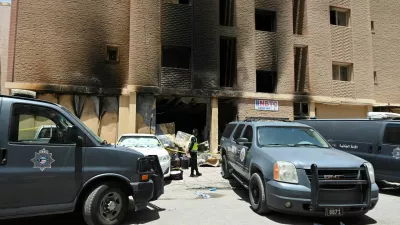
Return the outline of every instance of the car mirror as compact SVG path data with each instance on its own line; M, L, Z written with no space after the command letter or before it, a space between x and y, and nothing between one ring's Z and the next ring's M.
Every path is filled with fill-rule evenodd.
M66 137L67 135L67 140L69 140L75 143L77 142L78 136L78 128L75 126L68 126L67 128Z
M250 141L246 138L242 138L244 137L240 138L239 138L236 140L237 144L247 146L251 146L251 142L248 142Z

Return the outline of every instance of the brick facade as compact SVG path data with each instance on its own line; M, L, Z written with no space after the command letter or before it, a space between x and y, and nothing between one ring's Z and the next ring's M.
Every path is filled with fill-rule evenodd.
M334 101L339 104L351 99L354 105L381 103L400 104L400 82L396 72L400 70L397 55L400 49L397 26L400 22L396 10L400 9L400 4L392 1L324 0L315 1L305 0L304 12L303 35L293 35L293 1L234 0L234 27L219 26L219 0L192 0L190 4L175 4L156 1L122 0L115 2L103 1L81 1L67 2L59 0L44 0L40 1L14 0L10 30L12 38L10 52L15 59L9 60L10 70L9 81L111 88L123 88L129 85L140 85L155 88L162 94L167 89L177 90L177 95L184 93L194 93L193 89L218 91L227 97L234 91L236 97L247 95L237 102L239 118L245 115L276 115L293 118L293 101L308 101L314 97L319 97L318 103ZM237 85L230 89L220 88L220 37L236 37ZM191 48L190 69L162 67L162 46L175 46ZM295 62L294 47L307 47L306 95L299 96L295 91ZM256 70L277 71L278 77L276 93L272 94L256 93ZM276 12L276 32L260 31L255 29L255 8ZM352 81L332 80L332 62L353 64ZM330 6L350 10L350 26L339 26L330 24ZM262 112L254 110L254 99L279 100L280 112ZM107 44L120 46L120 61L117 65L104 63ZM374 84L373 71L377 72L378 84ZM375 31L371 32L371 18L375 23ZM361 106L360 111L366 110Z

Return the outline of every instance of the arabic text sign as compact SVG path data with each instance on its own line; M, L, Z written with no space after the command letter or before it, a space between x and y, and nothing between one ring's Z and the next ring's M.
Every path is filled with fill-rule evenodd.
M278 105L278 101L264 100L257 100L256 98L255 103L255 110L270 111L278 111L279 107Z

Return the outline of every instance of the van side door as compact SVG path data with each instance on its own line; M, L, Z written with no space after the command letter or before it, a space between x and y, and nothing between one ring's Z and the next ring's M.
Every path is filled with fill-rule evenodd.
M387 123L382 127L381 136L381 142L377 150L376 156L376 160L378 165L374 167L376 175L378 180L385 180L395 182L400 182L400 123Z
M76 145L73 141L68 139L66 133L66 128L72 124L56 106L52 107L22 100L8 99L4 98L1 110L3 132L3 137L0 142L1 149L7 153L7 162L0 170L0 185L3 189L0 193L0 216L16 216L7 214L10 209L14 207L13 213L33 214L47 212L47 213L65 211L70 211L73 207L74 200L81 186L82 178L76 171L82 169L75 166L75 153ZM42 140L35 140L35 134L41 125L55 125L58 131L46 142ZM27 210L15 210L15 208L24 209Z

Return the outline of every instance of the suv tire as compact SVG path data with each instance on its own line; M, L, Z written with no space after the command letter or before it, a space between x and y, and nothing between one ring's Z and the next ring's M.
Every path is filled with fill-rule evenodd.
M232 178L232 176L230 172L229 173L230 168L229 164L227 160L226 154L225 153L222 157L222 163L221 170L222 176L224 179L228 179Z
M249 194L250 202L252 210L259 214L265 214L270 212L271 210L268 208L267 203L265 188L264 182L261 175L258 173L253 173L250 179L249 186Z
M116 225L121 224L124 218L128 208L129 199L126 193L119 188L115 183L106 183L101 185L96 188L89 194L85 200L83 207L83 215L85 222L89 225Z

